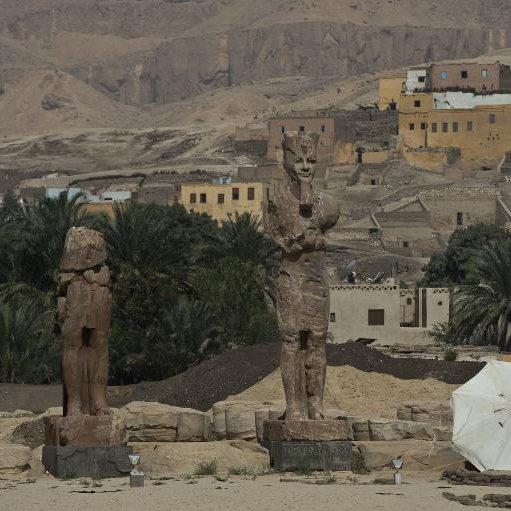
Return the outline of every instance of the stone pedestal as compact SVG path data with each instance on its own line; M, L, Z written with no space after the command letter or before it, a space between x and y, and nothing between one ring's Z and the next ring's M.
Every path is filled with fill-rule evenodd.
M126 477L130 472L132 467L129 460L128 455L133 453L133 449L125 445L120 445L116 446L82 447L43 446L42 462L45 468L54 476L58 478L90 477L99 478Z
M262 445L270 451L271 467L282 470L313 470L336 471L350 471L352 462L352 432L348 421L338 420L308 421L265 421L264 426L264 432Z
M144 487L144 483L145 477L143 473L135 474L131 473L130 476L130 487L134 488L137 487Z
M42 460L46 470L56 477L62 478L81 477L115 477L124 476L130 473L131 467L128 455L132 453L132 448L127 446L127 435L125 425L119 418L112 415L100 416L77 415L67 417L53 416L44 418L45 428L45 443Z

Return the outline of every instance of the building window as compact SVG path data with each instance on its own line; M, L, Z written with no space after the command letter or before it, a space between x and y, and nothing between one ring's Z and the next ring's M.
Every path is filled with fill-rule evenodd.
M403 241L403 248L409 248L409 241Z
M407 298L407 305L412 305L412 298Z
M414 123L410 123L409 126L410 131L416 130L415 129L415 125Z
M384 324L384 312L386 312L382 309L369 309L368 312L368 325L371 326L383 326Z
M283 125L281 128L281 133L284 134L285 132L285 128Z
M419 76L418 78L418 82L420 83L424 83L426 78L425 76Z
M336 314L334 313L330 313L330 321L331 323L335 323L336 321Z
M249 187L247 191L247 199L250 200L254 200L255 198L255 189L253 187Z
M326 127L327 126L323 125L321 127L321 132L324 133L326 132Z
M486 69L483 69L481 72L483 80L484 79L488 78L488 70Z
M421 130L426 130L426 123L421 123Z
M490 124L496 124L496 114L490 114L489 119Z
M421 101L419 100L415 100L414 102L414 106L417 108L421 107Z
M441 71L440 74L440 79L442 80L446 80L448 76L448 75L447 71Z
M437 133L438 129L438 127L437 123L432 123L431 126L431 130L433 133Z
M299 129L300 132L304 132L305 131L305 127L304 126L300 126Z
M467 131L473 131L473 123L472 121L468 121L467 124Z
M239 188L233 188L232 191L232 200L239 200Z
M206 203L207 201L207 197L206 193L201 193L200 196L200 203Z
M197 202L197 198L196 193L191 193L190 196L190 202L191 204L195 204Z
M447 133L448 131L448 123L442 123L442 132Z
M438 304L438 306L443 306L443 302L441 301L439 301Z
M461 78L464 79L468 79L468 71L464 70L462 70L461 73Z
M464 214L462 212L458 212L457 215L457 226L463 226L464 224Z
M218 194L218 204L224 204L225 198L224 194Z
M459 124L458 122L454 122L452 126L452 129L454 133L458 133L459 131Z
M371 179L370 182L370 184L374 186L375 184L376 186L376 181L375 179Z

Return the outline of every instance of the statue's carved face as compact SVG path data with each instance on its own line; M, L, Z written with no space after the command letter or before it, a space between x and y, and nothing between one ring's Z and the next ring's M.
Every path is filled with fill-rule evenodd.
M311 209L313 200L312 183L315 172L315 167L317 156L317 147L319 139L319 135L311 132L289 132L284 135L283 149L284 151L284 168L291 179L299 183L300 187L300 207L303 211Z
M317 146L319 138L318 134L310 132L289 132L284 135L283 149L284 151L284 167L290 177L295 180L302 182L310 183L314 177L315 167L317 156Z

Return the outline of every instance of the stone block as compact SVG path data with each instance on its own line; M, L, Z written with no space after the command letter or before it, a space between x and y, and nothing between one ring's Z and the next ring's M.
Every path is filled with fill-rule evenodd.
M252 440L256 438L255 407L254 403L245 403L227 407L225 411L226 435L227 440L237 439L248 440Z
M83 477L107 478L127 476L131 470L131 465L128 456L134 451L131 447L123 445L118 445L114 446L80 447L45 446L43 449L42 462L47 471L58 478Z
M260 409L255 411L256 435L258 441L260 442L263 440L264 432L264 423L270 419L270 409Z
M126 444L128 439L125 425L119 417L111 415L103 416L75 415L76 416L58 417L53 416L44 418L45 430L45 446L71 446L75 447L104 446L109 446L122 445Z
M419 471L427 471L431 470L440 471L446 470L450 468L462 468L465 462L464 458L453 450L451 442L443 441L434 441L409 440L405 441L381 442L374 441L366 442L355 442L354 446L364 458L367 468L371 470L376 470L388 467L391 460L400 456L404 458L404 470Z
M117 411L117 415L125 422L130 442L164 442L187 441L207 441L210 436L210 418L206 413L191 409L172 406L154 402L136 402L129 403Z
M449 401L436 401L414 402L403 402L397 412L397 418L401 420L426 423L436 426L452 426L453 420L452 410Z
M175 474L193 474L200 462L216 461L218 471L225 472L232 468L238 468L242 467L248 470L258 471L268 466L270 462L268 451L255 442L248 442L241 440L228 441L161 443L135 443L131 444L136 453L141 454L140 469L147 474L153 475L174 473Z
M200 442L209 440L210 432L210 419L207 414L193 410L189 410L183 409L179 416L177 428L177 442Z
M368 423L369 431L369 436L371 441L395 441L411 439L422 440L434 440L433 426L430 424L418 423L409 421L391 420L380 420L370 419Z
M139 487L144 487L144 484L145 478L144 474L130 474L130 487L134 488Z
M325 441L344 441L353 439L353 434L350 425L347 420L322 420L318 421L310 420L305 421L268 421L264 423L264 432L263 437L265 441L314 441L318 442Z
M279 470L301 470L328 471L350 471L352 462L352 445L350 441L301 441L297 442L279 441L270 441L262 443L270 450L271 466Z
M29 469L32 455L30 448L26 446L15 444L0 443L0 474L17 474Z

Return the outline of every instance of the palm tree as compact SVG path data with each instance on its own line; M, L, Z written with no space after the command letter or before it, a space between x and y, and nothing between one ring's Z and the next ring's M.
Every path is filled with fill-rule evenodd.
M181 296L173 308L164 308L158 317L151 341L148 345L149 352L148 357L152 362L152 376L161 378L168 377L171 370L176 374L189 368L218 351L221 346L221 334L222 330L218 325L215 315L208 304Z
M69 199L67 190L55 198L45 198L36 203L23 206L21 215L17 215L2 226L2 233L7 241L10 254L7 261L11 281L26 283L42 291L48 291L55 288L59 262L63 251L65 239L68 231L71 227L88 226L94 227L97 223L97 217L86 213L83 207L83 194L78 194Z
M511 242L507 241L498 243L493 241L479 251L473 258L471 262L471 271L478 283L460 288L455 294L455 298L452 321L454 330L461 343L467 340L475 344L483 344L496 345L503 350L509 350L511 346Z
M250 262L264 270L266 283L271 287L278 267L279 255L279 248L267 235L261 228L261 222L250 213L243 213L242 215L236 214L234 218L223 221L221 229L212 237L210 245L202 257L214 261L218 261L228 257L236 258L243 262Z
M48 383L56 376L58 365L58 351L51 333L52 317L52 310L46 310L33 302L29 302L20 297L11 297L8 302L4 301L0 302L0 381L10 383Z

